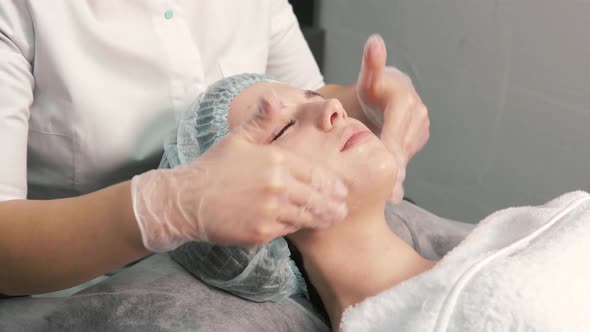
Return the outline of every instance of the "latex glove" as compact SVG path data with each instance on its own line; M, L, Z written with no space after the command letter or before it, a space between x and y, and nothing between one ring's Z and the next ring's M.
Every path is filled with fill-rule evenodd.
M149 250L158 252L169 251L188 241L206 241L217 244L249 246L260 245L304 227L326 227L344 218L348 212L345 203L347 189L341 180L330 172L302 159L290 152L269 144L274 131L287 121L276 100L265 99L258 114L195 160L173 169L153 170L133 178L131 187L133 207L145 247Z
M404 192L403 186L408 162L426 143L429 137L429 124L428 112L426 107L417 93L410 78L404 73L393 67L386 66L387 53L384 41L379 35L373 35L367 41L364 48L362 63L356 86L358 99L365 115L374 126L381 129L380 138L395 158L399 172L391 196L391 201L396 204L403 198Z

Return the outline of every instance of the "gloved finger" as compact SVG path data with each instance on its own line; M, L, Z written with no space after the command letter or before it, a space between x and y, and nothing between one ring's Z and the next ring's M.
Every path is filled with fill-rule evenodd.
M288 165L290 175L300 183L308 186L315 191L325 194L331 197L343 199L348 195L348 190L345 184L339 177L332 173L315 166L291 153L287 153L285 158L289 158L285 165Z
M426 130L421 134L419 139L417 141L419 147L421 148L425 146L430 137L430 129L429 131L430 123L428 119L425 122L425 124Z
M286 236L290 234L294 233L300 230L301 228L297 226L292 226L287 224L283 224L282 229L281 227L277 233L277 237L281 237Z
M404 190L403 185L396 185L391 195L390 200L393 204L397 204L400 203L404 196Z
M279 222L294 229L299 229L308 225L312 224L314 220L314 215L304 206L297 206L293 204L289 203L281 206L278 218Z
M395 158L396 166L399 167L404 164L406 154L404 150L402 145L403 141L403 137L399 137L400 133L382 133L381 140L387 149L393 156Z
M415 99L408 97L392 100L385 110L384 115L384 123L380 137L388 149L393 153L392 148L398 145L403 148L404 146L407 133L412 121L411 117L412 115L409 106Z
M267 223L263 226L259 227L257 231L258 234L254 236L253 241L255 245L263 245L272 241L277 238L300 230L302 226L298 224L294 224L280 219L276 219L271 222Z
M390 113L397 113L398 119L395 123L397 124L396 130L401 133L406 134L414 118L416 108L417 100L416 96L412 93L407 93L405 94L401 94L396 98L395 98L391 104L392 112Z
M384 41L380 35L374 34L368 38L365 44L363 52L363 56L361 64L361 68L357 82L357 87L361 89L361 93L366 93L370 91L376 96L380 96L383 88L381 84L381 76L383 75L387 58L387 53Z
M411 113L411 119L408 125L407 131L404 140L404 146L409 158L410 158L419 150L423 147L422 140L423 135L424 137L424 132L429 130L427 110L425 106L421 103L417 103L410 111Z
M233 135L243 138L246 141L252 143L265 144L270 143L276 130L285 120L285 114L280 111L280 103L277 97L273 95L269 95L262 98L260 104L258 111L247 121L234 131Z
M347 206L343 201L325 196L308 185L304 184L292 179L287 186L288 190L283 197L286 198L281 202L280 213L285 213L290 218L281 217L280 220L287 220L302 227L321 227L341 220L345 218L348 212ZM300 215L301 219L296 218Z
M380 137L387 147L392 144L397 142L397 137L399 136L400 132L401 123L405 115L403 110L398 107L395 103L391 102L385 109L383 113L384 119L383 125Z
M397 81L402 81L404 82L413 88L413 83L412 79L408 75L397 68L393 66L386 66L384 72L387 76L388 75L393 78Z
M397 183L403 186L403 184L406 178L407 160L408 159L404 159L400 158L400 165L397 171Z
M389 200L397 204L403 197L404 190L403 186L406 176L406 172L407 160L402 152L398 152L399 148L394 148L394 152L392 152L395 161L396 175L392 183L392 192L390 193Z

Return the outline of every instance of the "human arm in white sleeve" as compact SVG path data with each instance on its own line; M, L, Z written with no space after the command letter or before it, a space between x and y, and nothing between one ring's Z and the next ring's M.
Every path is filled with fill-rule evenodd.
M69 287L88 280L147 254L147 250L143 247L132 210L129 182L78 198L41 201L27 200L27 143L30 107L34 99L34 78L32 72L34 48L32 21L26 8L26 1L4 1L0 7L0 145L3 155L0 165L0 267L0 294L17 295L40 293Z
M336 198L334 192L345 195L346 189L339 179L331 172L309 164L296 155L267 144L276 128L286 120L275 103L272 114L281 114L283 117L258 117L237 134L231 134L221 143L196 160L194 164L168 170L153 170L135 178L133 192L130 180L89 194L65 199L39 200L26 200L26 159L29 111L31 103L35 104L33 78L35 62L33 45L44 35L33 33L33 19L29 13L28 0L3 1L0 10L0 135L5 159L21 160L0 163L0 182L5 189L4 200L0 202L0 294L21 295L41 293L72 287L144 256L149 252L142 240L148 237L150 249L170 249L184 241L203 240L230 245L254 245L303 227L319 227L321 219L334 221L347 210L342 206L344 197ZM230 199L235 192L245 193L240 200ZM244 205L253 213L244 217ZM266 129L254 138L252 131ZM43 111L43 105L37 105L35 111ZM11 177L19 174L20 178L16 183ZM52 15L51 11L32 15ZM18 139L20 145L10 148ZM259 175L243 177L243 173ZM182 221L173 217L184 215ZM5 151L15 151L10 157ZM302 199L284 199L297 196ZM200 205L195 201L206 202ZM286 213L291 217L283 218Z
M274 132L286 120L275 102L269 113L277 116L257 116L246 125L190 164L168 170L154 170L134 178L134 187L127 181L89 194L65 199L39 200L26 200L26 161L29 109L34 100L33 69L35 61L33 23L25 0L4 2L0 8L0 80L0 125L5 158L18 160L0 164L2 186L13 189L4 191L5 198L0 204L0 294L21 295L41 293L72 287L144 256L149 252L144 243L151 249L171 249L183 242L197 240L234 245L256 245L300 228L321 226L321 221L341 220L346 212L344 203L346 188L334 174L304 161L297 155L268 144ZM240 199L231 199L238 196L230 193L244 193ZM20 174L20 180L13 183L15 174ZM16 151L8 157L5 151ZM18 141L18 147L9 147Z
M27 6L27 0L2 1L0 8L0 145L3 155L0 165L0 267L0 294L19 295L38 293L70 287L104 273L147 254L147 250L143 247L132 210L129 182L78 198L41 201L27 200L27 144L30 108L34 100L34 77L32 73L35 53L33 22Z
M272 77L282 82L304 89L315 90L325 85L323 77L299 26L297 19L290 4L285 0L271 0L271 7L269 52L267 62L267 74Z
M3 4L0 11L0 146L3 152L3 160L0 166L0 201L26 198L27 192L27 181L26 177L27 163L27 146L29 111L33 99L34 79L32 73L32 64L34 52L33 31L32 23L27 11L17 6L25 6L25 1L18 1L11 5Z

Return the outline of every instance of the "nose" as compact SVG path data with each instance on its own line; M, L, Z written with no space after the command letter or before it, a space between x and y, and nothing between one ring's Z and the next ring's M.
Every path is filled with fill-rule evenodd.
M335 126L337 122L341 121L347 118L348 116L342 105L339 100L335 99L327 99L322 107L321 111L321 115L319 118L320 123L319 124L321 129L325 131L330 131Z

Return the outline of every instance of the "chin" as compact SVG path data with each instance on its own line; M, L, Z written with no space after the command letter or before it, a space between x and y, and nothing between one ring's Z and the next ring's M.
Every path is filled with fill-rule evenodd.
M369 200L376 203L386 200L391 193L392 188L397 175L397 167L393 156L378 139L377 142L371 143L359 148L353 159L348 161L350 166L351 175L347 177L349 179L350 191L355 200Z

